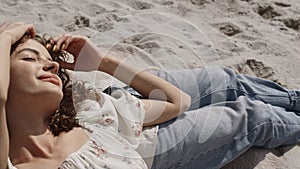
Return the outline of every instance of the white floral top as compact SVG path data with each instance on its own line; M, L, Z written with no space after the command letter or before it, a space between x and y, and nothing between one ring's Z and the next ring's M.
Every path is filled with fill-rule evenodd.
M111 96L104 93L98 93L102 98L98 101L92 99L88 99L77 103L75 107L78 114L77 115L79 122L87 132L90 138L80 149L67 157L59 168L60 169L112 169L138 169L151 168L152 159L155 152L155 148L157 135L157 126L151 128L143 129L142 125L145 115L143 104L140 100L131 95L126 91L121 89L112 93ZM14 169L9 160L10 169Z

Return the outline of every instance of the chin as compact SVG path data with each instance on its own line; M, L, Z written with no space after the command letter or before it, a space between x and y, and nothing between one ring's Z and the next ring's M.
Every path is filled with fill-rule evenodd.
M44 99L47 105L51 107L51 109L52 109L54 110L58 108L60 104L63 97L62 95L50 95L52 96L48 96L45 98Z
M47 91L45 92L40 93L40 98L41 96L42 100L44 100L49 103L53 103L59 105L63 97L63 92L61 91L50 91L52 92Z

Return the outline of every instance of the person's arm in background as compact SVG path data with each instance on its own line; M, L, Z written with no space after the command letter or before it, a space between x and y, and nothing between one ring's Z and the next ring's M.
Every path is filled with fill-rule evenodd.
M88 71L97 70L102 71L111 75L132 87L145 97L150 99L144 99L142 100L145 106L146 114L144 125L149 126L165 122L174 118L189 108L191 100L190 96L168 82L146 71L140 70L132 66L127 64L112 56L107 57L102 55L98 50L96 46L91 43L87 38L73 35L65 35L55 38L57 44L57 49L61 49L64 43L64 49L74 55L75 63L59 63L62 67L73 70Z
M9 144L9 140L8 129L6 119L6 112L5 107L8 95L9 82L10 76L10 53L11 45L23 36L27 31L31 32L32 36L34 36L34 30L32 25L21 23L5 23L0 26L0 83L0 152L1 150L0 157L0 169L8 168L8 163Z

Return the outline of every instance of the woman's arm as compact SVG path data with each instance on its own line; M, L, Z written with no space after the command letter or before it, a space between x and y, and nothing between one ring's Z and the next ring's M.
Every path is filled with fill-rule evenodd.
M7 168L7 164L9 147L9 140L7 124L6 119L6 113L5 108L7 97L9 81L9 59L10 41L11 41L9 36L5 35L1 34L3 35L0 35L0 51L2 52L0 58L0 73L1 71L0 80L0 131L0 137L1 135L0 144L0 148L1 152L0 159L0 168Z
M113 76L132 87L145 97L150 99L142 99L145 106L146 116L144 122L144 126L149 126L162 123L174 118L189 108L191 100L190 96L168 82L146 71L137 69L131 65L122 62L118 59L111 56L102 58L100 65L97 70L105 72Z
M191 100L190 96L168 82L146 71L140 70L112 56L106 57L99 52L96 46L91 43L87 38L74 35L67 34L55 38L57 49L61 49L64 45L64 49L74 55L74 63L68 63L64 62L60 63L62 67L73 70L88 71L97 70L105 72L113 76L132 87L145 97L150 99L142 100L145 106L146 114L144 126L150 126L164 122L174 118L189 108Z
M8 160L9 146L9 138L7 125L6 118L6 111L5 107L7 99L9 83L10 75L9 77L10 71L10 53L11 45L21 38L26 31L31 31L32 33L32 37L34 34L34 30L32 26L27 24L21 23L4 23L4 24L0 26L0 82L0 137L0 151L1 149L0 158L0 168L3 169L8 167L7 164Z

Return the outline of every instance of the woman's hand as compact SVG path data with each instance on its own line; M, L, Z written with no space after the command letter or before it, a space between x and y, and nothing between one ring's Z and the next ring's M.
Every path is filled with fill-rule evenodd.
M148 100L143 100L146 110L145 125L149 126L164 122L174 118L189 108L191 100L189 95L188 95L176 87L164 80L145 71L136 68L119 59L112 56L104 57L90 41L85 37L73 35L63 35L53 39L56 43L56 50L62 49L74 55L74 63L70 63L64 62L59 64L61 67L74 70L86 71L97 70L107 73L111 75L132 87L142 94L146 98L152 97Z
M27 24L23 22L18 22L14 23L6 22L0 26L0 34L1 40L3 36L9 36L11 41L11 45L18 41L25 33L28 33L32 36L30 37L34 37L36 33L33 25L31 24Z
M7 97L8 88L9 82L10 61L10 58L11 46L21 38L22 38L25 33L29 33L32 37L35 36L35 30L33 26L34 25L23 23L25 22L20 22L14 23L6 22L0 26L0 50L1 54L0 59L0 101L6 101Z
M74 57L78 57L82 49L86 44L88 40L88 38L83 36L74 35L68 34L64 34L57 37L55 37L54 40L56 43L56 48L53 50L58 50L60 49L65 50L74 55Z
M87 37L75 35L67 34L65 34L54 38L56 45L53 50L57 50L61 49L66 51L74 56L74 61L73 63L65 62L61 62L59 63L61 67L72 70L83 71L90 71L97 70L99 65L102 58L102 55L97 51L97 47L94 45L92 43Z

